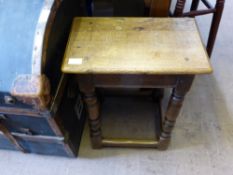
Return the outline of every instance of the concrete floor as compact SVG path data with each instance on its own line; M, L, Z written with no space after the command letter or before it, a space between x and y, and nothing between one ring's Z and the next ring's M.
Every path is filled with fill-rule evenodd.
M109 174L114 175L139 175L143 174L150 175L174 175L178 174L191 175L219 175L223 174L228 175L233 174L233 92L233 49L233 37L232 33L233 25L233 13L230 12L233 8L233 1L228 0L226 4L224 13L217 40L211 61L215 72L211 75L199 76L197 77L191 90L187 97L183 108L177 122L173 135L171 144L168 150L163 152L151 149L131 149L107 148L100 150L91 150L88 135L88 128L86 127L84 133L78 159L70 159L66 158L24 154L10 151L0 151L0 175L50 175L54 174L59 175L77 175L75 174L90 175L92 174L99 175ZM203 38L206 38L209 17L203 17L198 19Z

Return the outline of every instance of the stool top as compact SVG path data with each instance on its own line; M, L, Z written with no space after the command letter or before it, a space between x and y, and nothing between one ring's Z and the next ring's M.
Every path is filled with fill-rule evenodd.
M212 69L208 57L201 39L194 19L190 18L105 18L91 18L83 17L74 19L72 29L63 61L62 70L65 73L90 74L90 73L97 74L198 74L211 73Z

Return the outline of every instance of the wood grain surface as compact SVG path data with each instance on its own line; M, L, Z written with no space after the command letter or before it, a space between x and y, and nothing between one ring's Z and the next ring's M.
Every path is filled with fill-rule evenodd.
M196 74L212 73L212 69L209 60L202 42L194 19L184 18L74 18L72 29L64 58L62 68L63 72L68 73L87 74L91 73L110 74Z

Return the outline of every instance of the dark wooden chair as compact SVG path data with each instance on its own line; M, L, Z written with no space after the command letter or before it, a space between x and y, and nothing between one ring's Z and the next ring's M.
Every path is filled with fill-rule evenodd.
M213 13L212 22L210 28L207 44L206 48L207 50L208 55L211 56L216 37L221 19L222 14L224 6L225 0L216 0L215 6L212 6L211 3L210 4L208 0L192 0L190 11L186 12L184 12L184 8L186 1L187 0L177 0L176 7L175 5L175 10L173 16L178 17L192 17L209 14ZM206 9L198 9L198 8L200 1L208 8Z

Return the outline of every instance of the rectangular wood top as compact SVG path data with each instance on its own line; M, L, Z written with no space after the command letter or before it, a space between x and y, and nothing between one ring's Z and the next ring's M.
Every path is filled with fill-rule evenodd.
M63 73L68 73L87 74L91 73L100 74L200 74L211 73L212 69L206 52L202 42L194 19L190 18L105 18L93 18L83 17L74 19L72 29L64 57L62 68Z

